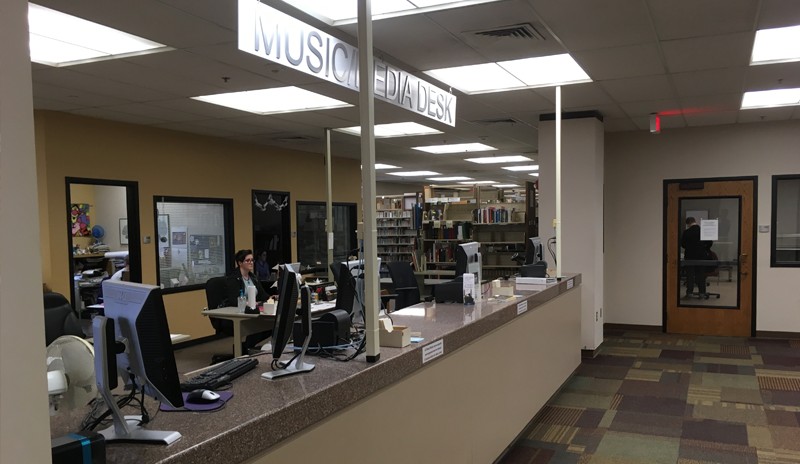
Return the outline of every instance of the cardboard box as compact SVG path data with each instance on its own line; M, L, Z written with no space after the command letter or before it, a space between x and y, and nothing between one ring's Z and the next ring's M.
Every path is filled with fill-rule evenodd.
M391 332L387 331L382 328L379 333L380 341L380 346L401 348L410 344L411 331L407 326L394 326Z

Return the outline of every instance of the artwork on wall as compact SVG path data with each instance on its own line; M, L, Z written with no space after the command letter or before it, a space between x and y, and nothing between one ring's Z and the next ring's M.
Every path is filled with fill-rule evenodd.
M90 205L85 203L73 203L71 206L71 212L70 216L71 220L71 232L73 237L86 237L91 236L91 232L89 212Z
M119 223L120 245L128 245L128 222L127 218L119 218Z

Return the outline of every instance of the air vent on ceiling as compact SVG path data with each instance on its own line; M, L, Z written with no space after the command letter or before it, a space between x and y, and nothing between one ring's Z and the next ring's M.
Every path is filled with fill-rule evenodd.
M517 24L476 31L470 31L473 35L498 38L517 38L529 40L534 40L541 41L546 39L531 23L520 23L522 24Z
M522 124L522 122L514 118L508 117L502 118L492 118L470 121L473 123L486 126L499 125L511 125Z
M306 136L286 136L282 137L278 137L273 139L274 141L286 143L306 143L315 142L319 140L318 138Z

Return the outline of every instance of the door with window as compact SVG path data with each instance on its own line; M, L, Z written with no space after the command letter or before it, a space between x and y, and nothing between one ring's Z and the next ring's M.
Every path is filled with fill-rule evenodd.
M665 214L664 313L666 330L670 333L733 336L750 336L754 334L754 310L753 297L755 290L755 198L756 178L749 177L735 179L673 180L665 181Z

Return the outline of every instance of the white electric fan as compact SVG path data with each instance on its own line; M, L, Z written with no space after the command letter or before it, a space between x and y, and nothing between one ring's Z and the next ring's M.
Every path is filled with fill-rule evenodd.
M48 390L51 415L55 415L59 409L70 409L84 406L96 397L97 390L94 365L94 350L92 345L82 338L70 335L66 335L58 338L49 345L46 352Z

